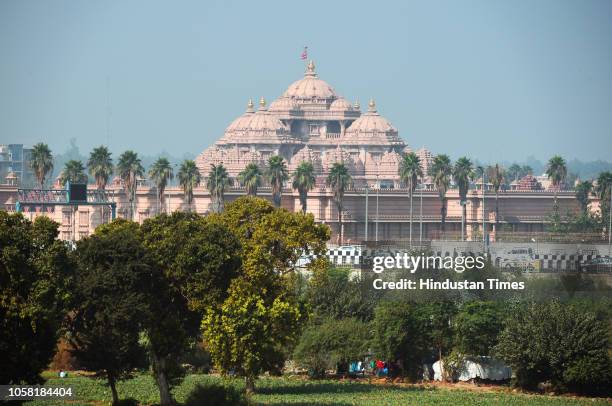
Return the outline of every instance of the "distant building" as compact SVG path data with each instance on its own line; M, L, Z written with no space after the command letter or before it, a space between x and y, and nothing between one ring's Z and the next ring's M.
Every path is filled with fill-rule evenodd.
M30 148L24 148L24 144L0 144L0 183L5 184L16 181L21 185L29 185L34 183L34 174L30 164L32 149ZM10 179L6 180L8 176Z

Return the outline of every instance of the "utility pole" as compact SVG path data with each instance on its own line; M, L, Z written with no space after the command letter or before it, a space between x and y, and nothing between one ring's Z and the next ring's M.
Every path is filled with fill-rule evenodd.
M368 241L368 204L369 190L369 186L366 180L365 193L366 198L365 201L365 241Z
M483 247L486 252L486 232L485 211L485 195L486 191L485 174L485 170L483 167L482 174L482 194L483 192L482 199L482 220L483 242Z
M376 214L375 233L375 241L378 242L378 232L379 214L379 192L380 188L378 187L381 185L377 185L376 202Z
M419 240L419 244L422 248L422 243L423 223L423 186L422 182L419 186L420 188L420 221Z

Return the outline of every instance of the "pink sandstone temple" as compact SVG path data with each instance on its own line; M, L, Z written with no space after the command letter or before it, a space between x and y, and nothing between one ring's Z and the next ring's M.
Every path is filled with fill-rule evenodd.
M343 214L344 224L344 243L356 243L366 240L406 240L410 233L408 192L400 183L398 171L402 154L411 151L394 126L379 113L374 99L370 100L364 112L358 102L352 103L338 94L328 83L319 78L312 60L307 66L303 77L291 84L283 94L268 105L264 98L259 99L257 106L249 99L245 112L229 125L221 138L197 157L196 163L203 177L207 176L212 164L223 164L231 177L235 177L250 163L256 163L263 171L270 156L279 155L286 159L290 173L303 161L312 162L317 175L316 187L308 194L307 208L319 223L329 224L334 234L338 233L338 214L330 191L325 185L325 179L330 167L337 162L345 163L352 176L356 187L346 192ZM504 231L531 233L543 231L553 206L554 191L545 189L533 176L512 183L499 194L499 219L495 211L495 194L490 184L482 185L482 180L476 180L468 195L466 229L468 239L481 239L483 224L491 238ZM414 193L412 231L413 239L438 239L441 229L441 201L428 173L433 159L432 153L423 148L414 151L421 159L425 176L422 187ZM203 214L211 210L212 200L204 182L194 190L194 201L189 208L178 186L167 187L164 202L157 201L155 186L143 178L137 190L135 220L141 221L160 212L191 209ZM56 206L29 210L24 215L32 218L44 212L61 224L61 239L78 239L90 234L104 220L101 208L82 206L77 208ZM457 189L450 189L447 194L446 234L458 234L461 227L461 208ZM121 180L116 177L107 188L117 206L117 212L120 217L128 214L128 203ZM0 185L0 207L14 212L18 186L14 180L7 177L6 184ZM288 181L283 191L282 206L290 211L299 211L299 196ZM557 191L561 213L578 207L573 191ZM236 182L226 193L226 201L230 201L246 193ZM258 190L258 196L271 199L271 189L265 186ZM595 211L598 205L595 199L591 207Z

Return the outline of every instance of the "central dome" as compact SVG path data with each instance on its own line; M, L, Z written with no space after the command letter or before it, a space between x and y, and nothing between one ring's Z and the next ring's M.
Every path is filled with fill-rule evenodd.
M323 99L334 99L337 97L333 88L326 82L318 78L318 76L315 72L315 66L312 60L307 67L303 79L296 81L288 87L283 96L288 97L302 99L310 99L314 98Z

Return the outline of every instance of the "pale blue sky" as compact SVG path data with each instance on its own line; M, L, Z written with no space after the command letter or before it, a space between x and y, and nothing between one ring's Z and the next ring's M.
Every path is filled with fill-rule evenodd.
M106 141L107 77L110 83L111 117L110 146L115 153L130 148L149 155L164 151L175 155L196 154L220 137L225 127L243 111L248 98L264 96L269 100L279 96L292 81L302 77L303 63L298 59L304 45L308 45L320 77L330 83L338 93L352 100L358 97L364 107L371 95L376 98L380 113L391 120L409 146L426 146L435 153L471 156L482 161L523 160L530 154L544 160L556 152L570 159L610 159L612 152L612 1L539 0L535 1L297 1L23 1L1 0L0 5L0 143L45 141L57 152L64 151L73 137L83 153Z

